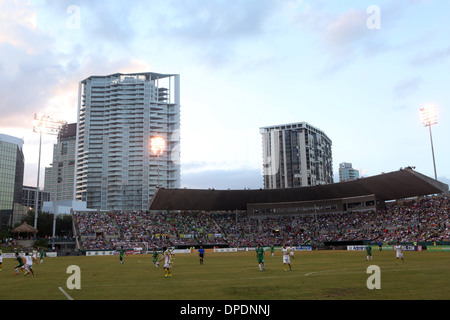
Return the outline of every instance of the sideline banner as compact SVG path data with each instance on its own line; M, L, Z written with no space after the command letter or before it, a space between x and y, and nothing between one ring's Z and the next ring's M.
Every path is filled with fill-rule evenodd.
M15 258L15 253L4 253L2 254L3 258ZM45 255L47 257L57 257L57 252L46 252ZM25 253L20 251L19 256L24 257L25 257Z
M423 249L422 245L416 245L418 246L410 245L401 245L403 251L422 251ZM347 250L352 251L364 251L366 250L366 246L364 245L358 245L354 246L347 246ZM384 245L382 248L382 250L395 250L393 245ZM378 246L371 246L372 248L372 250L378 250Z
M427 251L438 252L450 252L450 245L439 245L433 246L435 245L429 245L431 246L427 246Z
M312 246L298 246L300 247L295 247L295 251L312 251Z
M237 248L214 248L214 252L237 252Z
M86 256L99 256L110 255L114 255L114 251L87 251L86 254Z

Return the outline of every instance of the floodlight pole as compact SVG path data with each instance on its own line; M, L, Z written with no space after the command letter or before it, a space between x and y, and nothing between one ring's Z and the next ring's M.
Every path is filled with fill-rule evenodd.
M435 159L433 143L432 134L431 125L432 124L428 125L430 134L431 147L432 151L433 164L434 168L435 179L437 180L437 173Z
M165 151L165 141L161 136L158 136L154 137L150 140L151 144L151 151L155 154L157 155L157 184L156 188L159 189L160 185L160 155L164 153Z
M39 191L40 168L42 136L44 129L46 134L59 135L62 125L66 125L66 122L53 119L49 116L34 114L34 120L38 122L33 127L33 131L40 133L39 153L38 168L37 185L35 197L35 213L34 226L37 230L38 209ZM54 215L54 223L53 230L55 230L55 226L56 216L57 212L55 210Z
M433 162L435 178L437 181L437 173L435 160L434 149L433 143L431 126L437 123L437 116L436 109L435 107L431 105L432 106L426 106L420 109L420 110L422 114L422 122L424 126L428 126L429 128L431 145Z
M157 188L159 188L160 182L160 167L159 162L160 158L160 154L158 151L157 158Z

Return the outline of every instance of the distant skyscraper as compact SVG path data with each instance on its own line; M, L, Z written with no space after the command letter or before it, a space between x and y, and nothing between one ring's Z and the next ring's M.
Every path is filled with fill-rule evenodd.
M14 216L18 209L22 207L21 203L23 183L24 169L23 140L15 137L3 134L0 134L0 229L2 229L13 224Z
M341 182L346 181L355 180L359 178L359 172L358 170L353 168L351 163L340 163L339 168L339 181Z
M76 168L77 172L76 193L77 200L86 201L88 208L106 210L146 210L158 184L162 187L180 188L180 178L179 146L180 138L180 75L149 73L125 74L119 73L105 76L92 76L80 82L77 141L78 149ZM166 142L165 151L160 155L153 154L150 149L150 139L156 136L162 136Z
M21 203L22 205L27 207L28 208L34 208L35 206L36 186L23 186L22 191L22 196ZM41 189L40 189L39 193L38 208L40 210L42 210L43 202L50 201L51 194Z
M58 201L75 200L75 167L76 145L76 133L77 123L63 125L59 133L57 142L53 147L53 156L52 167L45 167L45 178L44 191L51 193L51 201L55 201L55 194Z
M263 143L264 187L268 189L290 188L295 187L310 186L333 183L332 158L332 141L328 138L324 132L312 126L305 122L265 127L260 129Z

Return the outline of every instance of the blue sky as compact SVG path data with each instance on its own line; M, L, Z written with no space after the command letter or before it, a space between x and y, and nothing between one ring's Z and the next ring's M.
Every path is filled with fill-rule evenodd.
M412 165L423 174L434 177L429 130L421 125L419 110L423 104L435 104L438 110L438 124L432 127L438 178L449 183L450 177L448 138L450 137L448 80L450 67L450 25L448 21L450 2L435 0L395 0L390 1L336 0L157 0L126 1L102 0L45 0L13 1L0 0L0 133L23 137L26 167L24 184L36 185L39 136L31 131L34 112L42 112L70 122L76 122L78 82L88 76L132 72L176 73L181 75L181 145L182 185L191 188L262 188L262 155L259 127L304 121L324 131L333 140L333 158L335 178L340 162L351 162L366 177ZM50 164L53 136L47 136L43 141L42 167ZM366 10L372 6L378 8L379 28L369 29L366 21L374 21L374 12Z

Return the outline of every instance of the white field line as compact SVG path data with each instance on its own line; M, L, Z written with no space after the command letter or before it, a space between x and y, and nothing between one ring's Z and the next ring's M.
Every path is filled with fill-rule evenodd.
M58 287L61 292L66 296L68 300L74 300L71 296L66 293L65 290L62 289L62 287Z

